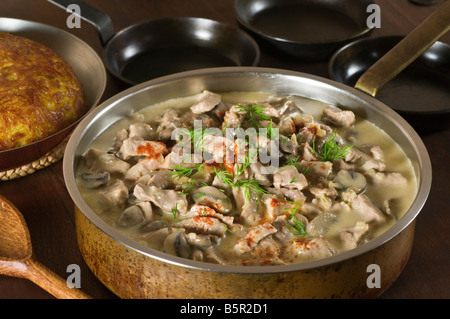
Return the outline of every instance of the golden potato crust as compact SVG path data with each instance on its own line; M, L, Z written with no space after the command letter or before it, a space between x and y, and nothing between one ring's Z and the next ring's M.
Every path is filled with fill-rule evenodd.
M7 33L0 32L0 151L23 146L49 136L68 126L86 112L87 108L82 87L70 66L51 49L34 41Z

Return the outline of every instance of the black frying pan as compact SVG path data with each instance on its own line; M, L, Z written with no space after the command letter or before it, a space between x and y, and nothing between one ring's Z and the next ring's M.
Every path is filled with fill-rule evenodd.
M229 66L257 66L260 55L258 44L242 30L209 19L188 17L155 19L142 22L128 27L115 34L111 19L104 13L81 1L73 0L47 0L66 10L69 5L76 4L80 9L80 17L95 26L98 31L104 47L103 60L108 71L129 85L133 85L154 78L178 72L202 68Z
M327 60L339 48L352 41L369 35L373 29L368 26L367 20L370 14L367 7L375 3L370 0L254 0L235 0L234 9L236 18L240 26L254 36L263 47L269 50L299 59L310 60Z
M436 42L432 46L381 89L377 94L377 99L388 105L404 117L413 126L420 131L437 130L450 127L450 45L440 42ZM329 74L332 79L350 86L354 86L362 74L403 39L402 35L362 39L349 44L335 53L329 62Z

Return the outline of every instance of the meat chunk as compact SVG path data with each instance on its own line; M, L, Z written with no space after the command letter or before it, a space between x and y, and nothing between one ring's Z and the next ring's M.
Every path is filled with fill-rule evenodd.
M245 115L244 113L239 112L239 106L235 105L233 105L227 112L226 110L223 120L223 124L222 128L235 128L239 127L244 119Z
M342 249L344 250L348 250L356 248L360 243L369 230L369 226L366 222L358 221L354 226L348 229L344 230L339 233L339 238L342 242Z
M370 223L379 224L385 222L386 218L380 209L377 208L371 201L368 196L364 194L361 194L356 196L356 197L350 204L352 208L358 211L363 221Z
M185 216L185 218L192 218L201 216L208 217L213 217L218 219L226 225L231 227L233 223L234 219L234 217L230 216L225 216L221 214L216 212L215 210L210 207L202 205L194 204L189 211Z
M131 181L136 181L149 173L155 171L160 168L164 166L164 158L161 154L161 156L152 157L148 157L140 159L137 163L130 168L125 175L125 179Z
M336 253L332 246L325 238L321 237L316 237L312 238L306 237L296 238L292 240L285 250L285 254L294 258L298 260L304 261L315 260L324 258L332 256Z
M265 224L258 225L254 227L248 232L244 238L240 239L234 247L235 254L241 255L251 250L263 239L268 236L277 232L277 230L274 226L269 223L263 223Z
M403 186L407 185L407 180L401 173L395 172L380 172L370 171L366 173L366 175L369 179L370 182L376 185L393 186Z
M111 174L124 174L130 169L130 164L118 158L113 154L108 153L104 151L92 147L88 149L85 155L85 162L87 167L92 171L107 172Z
M146 140L150 140L152 137L154 132L152 127L148 123L144 122L136 122L138 123L134 123L129 126L129 132L128 137L131 138L136 138Z
M182 214L186 213L187 209L187 201L185 197L180 197L175 190L163 190L155 186L138 183L134 188L133 194L138 200L151 202L165 212L170 212L175 209Z
M96 193L99 199L103 201L111 207L120 208L124 207L129 194L128 189L122 180L118 179L113 183L101 189Z
M325 106L323 109L323 120L326 121L330 122L336 126L349 127L355 122L355 114L351 111L344 111L334 106Z
M288 188L295 188L301 190L308 186L308 182L306 178L303 174L299 173L295 166L289 166L285 167L280 167L273 177L273 184L275 188L279 188L283 187Z
M172 224L172 227L183 228L190 232L194 232L198 234L205 234L223 237L227 231L227 226L218 219L213 217L201 216L196 216L196 217L185 219L179 222Z
M162 142L148 141L142 139L136 138L129 138L124 140L120 149L118 153L118 157L126 161L135 156L145 156L149 158L157 158L166 155L168 152L166 145Z
M213 108L221 102L221 96L218 94L205 90L200 94L199 99L197 103L191 106L191 111L195 114L199 114L211 111Z

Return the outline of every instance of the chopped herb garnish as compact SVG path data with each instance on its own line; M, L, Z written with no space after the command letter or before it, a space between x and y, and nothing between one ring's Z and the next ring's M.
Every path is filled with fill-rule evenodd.
M332 161L338 159L344 158L348 153L352 147L352 145L348 145L341 147L335 143L336 133L336 129L324 144L316 150L315 143L315 139L313 140L312 149L313 153L317 156L320 161Z
M194 173L199 172L203 169L203 165L201 164L199 164L193 167L174 166L174 171L171 172L171 176L176 179L179 179L183 177L189 177L193 175Z
M247 113L249 123L253 126L258 128L262 126L257 122L263 120L271 121L270 117L264 113L265 108L259 104L251 104L247 103L243 105L238 105L238 113L243 113L243 112Z
M236 182L233 182L232 176L228 171L222 170L217 170L215 167L215 172L217 177L218 177L221 182L231 187L244 188L244 193L247 200L250 200L251 194L250 195L250 190L252 190L260 194L265 194L268 192L263 188L261 186L261 182L257 180L236 180Z
M294 205L294 207L289 209L287 209L283 210L290 213L290 214L287 218L288 221L291 220L293 224L289 227L291 231L295 236L299 237L303 237L307 235L306 229L302 222L298 219L297 219L295 215L298 209L299 209L301 205L302 204L293 202L287 201L286 202Z
M171 210L174 220L177 220L178 208L177 209L178 203L178 201L175 205L175 207Z
M235 187L241 188L242 186L244 189L244 193L247 200L249 201L251 196L250 191L251 190L252 190L257 193L261 194L265 194L268 192L263 188L261 186L261 182L257 180L237 180L235 184Z

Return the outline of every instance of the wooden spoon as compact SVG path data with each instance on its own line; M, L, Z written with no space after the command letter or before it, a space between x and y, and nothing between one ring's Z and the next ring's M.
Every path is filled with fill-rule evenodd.
M77 288L71 288L67 285L66 281L54 273L36 260L33 254L29 231L24 218L18 209L4 197L0 196L0 274L28 279L35 283L42 288L57 298L62 299L88 299L92 298Z

